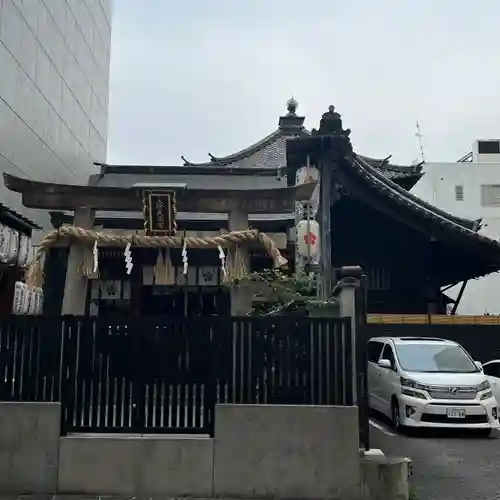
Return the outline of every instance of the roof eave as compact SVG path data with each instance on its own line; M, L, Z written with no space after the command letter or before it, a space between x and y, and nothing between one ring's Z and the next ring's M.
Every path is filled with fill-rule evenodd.
M34 230L42 230L41 226L32 221L28 218L12 209L0 203L0 216L4 221L7 225L11 225L22 230L27 233L30 233Z

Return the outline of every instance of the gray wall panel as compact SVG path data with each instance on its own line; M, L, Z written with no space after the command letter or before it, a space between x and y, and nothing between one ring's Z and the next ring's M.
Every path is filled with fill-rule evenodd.
M38 180L86 184L89 174L96 172L92 162L106 160L110 52L111 38L111 0L0 0L0 170ZM8 193L0 182L0 201L47 227L49 217L42 212L28 210L22 207L20 197Z

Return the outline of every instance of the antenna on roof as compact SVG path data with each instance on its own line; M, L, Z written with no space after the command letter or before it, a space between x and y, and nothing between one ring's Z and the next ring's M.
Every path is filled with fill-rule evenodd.
M417 131L415 135L418 139L419 141L420 151L422 162L426 163L425 162L425 156L423 142L423 137L418 119L416 121L416 129Z

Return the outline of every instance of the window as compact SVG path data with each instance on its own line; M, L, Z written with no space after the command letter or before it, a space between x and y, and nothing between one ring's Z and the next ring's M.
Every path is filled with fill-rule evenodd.
M500 185L494 185L481 185L481 191L480 195L481 201L481 206L486 207L500 207Z
M463 185L455 185L455 197L456 201L463 201L464 199L464 190Z
M391 277L390 270L383 268L372 268L367 271L367 282L368 290L390 290L391 286Z
M392 370L395 370L396 366L394 353L392 347L388 344L386 344L383 349L382 354L380 359L386 359L390 361Z
M472 359L469 355L461 346L453 344L435 342L425 343L414 343L410 342L398 344L396 348L400 365L403 370L415 372L440 373L476 373L478 370Z
M496 140L490 140L486 141L478 141L478 154L500 154L500 141Z
M494 377L500 378L500 363L498 362L493 362L485 366L483 366L483 370L486 375Z
M380 357L380 354L384 345L380 342L376 341L370 341L368 344L368 361L375 363L377 363Z

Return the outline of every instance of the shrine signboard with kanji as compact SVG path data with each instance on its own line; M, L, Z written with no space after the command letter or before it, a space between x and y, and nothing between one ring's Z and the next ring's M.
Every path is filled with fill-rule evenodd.
M144 212L144 219L145 229L148 234L155 235L174 235L176 232L176 197L174 192L145 192L143 196Z

